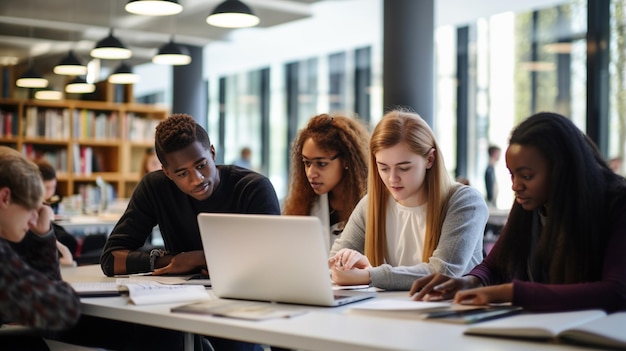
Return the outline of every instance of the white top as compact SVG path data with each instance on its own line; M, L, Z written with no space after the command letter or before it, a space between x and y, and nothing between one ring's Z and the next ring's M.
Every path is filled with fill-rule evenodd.
M388 263L393 266L410 266L422 262L422 253L424 248L424 244L426 227L426 204L416 207L407 207L400 204L390 197L387 209L387 218L398 218L395 220L386 222L387 244L389 254Z

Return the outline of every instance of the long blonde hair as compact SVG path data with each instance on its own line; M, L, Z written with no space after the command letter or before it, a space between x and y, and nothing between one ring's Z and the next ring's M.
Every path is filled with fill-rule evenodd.
M390 194L379 176L376 164L375 154L381 150L389 148L403 142L407 144L410 150L416 154L426 157L430 150L435 149L435 156L432 167L426 171L424 185L427 192L427 204L426 229L424 250L422 254L422 261L426 263L438 244L441 234L441 228L445 217L448 199L454 186L446 168L442 155L439 150L434 134L429 126L418 114L403 110L394 110L385 114L372 133L369 150L370 156L370 163L368 179L368 208L366 225L365 254L374 267L383 264L387 255L386 232L386 214L388 201Z

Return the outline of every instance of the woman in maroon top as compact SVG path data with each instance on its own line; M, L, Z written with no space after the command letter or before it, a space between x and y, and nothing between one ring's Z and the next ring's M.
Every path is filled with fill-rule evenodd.
M506 162L511 174L512 186L516 198L499 239L485 260L464 277L452 278L441 275L432 275L415 281L410 292L415 300L434 300L452 298L458 303L481 304L508 302L533 311L560 311L598 308L611 312L626 309L626 205L626 180L612 171L594 145L569 119L554 113L539 113L530 117L513 130L506 154Z

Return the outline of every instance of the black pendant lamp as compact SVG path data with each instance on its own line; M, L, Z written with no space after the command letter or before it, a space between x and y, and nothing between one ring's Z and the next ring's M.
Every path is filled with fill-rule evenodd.
M130 66L124 63L121 63L108 78L108 82L114 84L131 84L135 83L139 81L139 75L132 72L132 70Z
M60 75L69 75L74 76L87 74L87 66L82 65L76 56L73 51L69 51L68 55L66 56L54 67L53 72Z
M226 0L217 6L213 11L206 19L207 23L214 26L228 28L240 28L256 26L260 22L259 18L255 15L249 7L239 0Z
M177 0L130 0L125 6L125 10L130 13L139 15L156 16L163 16L174 15L180 13L183 9L182 5L179 4Z
M156 64L173 65L186 65L190 63L192 59L187 48L181 45L175 44L172 38L169 42L160 47L158 53L152 58L152 62Z
M95 47L91 50L90 55L93 57L103 59L129 59L132 55L132 51L128 49L124 46L120 40L113 36L113 29L111 29L108 36L98 42Z
M34 98L38 100L49 100L47 101L59 100L63 99L63 94L62 92L55 89L49 88L45 89L43 89L35 91Z
M32 65L31 65L25 73L20 76L16 81L16 86L24 88L45 88L48 84L48 80L36 71Z
M91 93L95 91L95 85L87 82L83 77L77 76L65 86L66 93L75 93L79 94L86 93Z

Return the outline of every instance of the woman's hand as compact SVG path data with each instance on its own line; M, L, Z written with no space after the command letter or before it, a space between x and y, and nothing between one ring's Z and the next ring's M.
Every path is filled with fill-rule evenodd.
M342 270L331 266L331 278L334 283L338 285L362 285L370 283L370 275L368 270L355 268L350 270Z
M458 278L454 278L437 273L424 277L423 277L414 281L409 293L413 298L415 300L437 301L442 300L452 299L459 290L474 288L480 286L480 280L473 276L467 276Z
M334 256L329 259L329 267L338 270L349 271L355 268L363 269L372 268L368 258L357 251L350 249L340 249Z
M492 303L499 303L512 302L513 292L512 282L507 284L505 284L476 288L457 292L454 298L455 303L478 305L484 305Z

